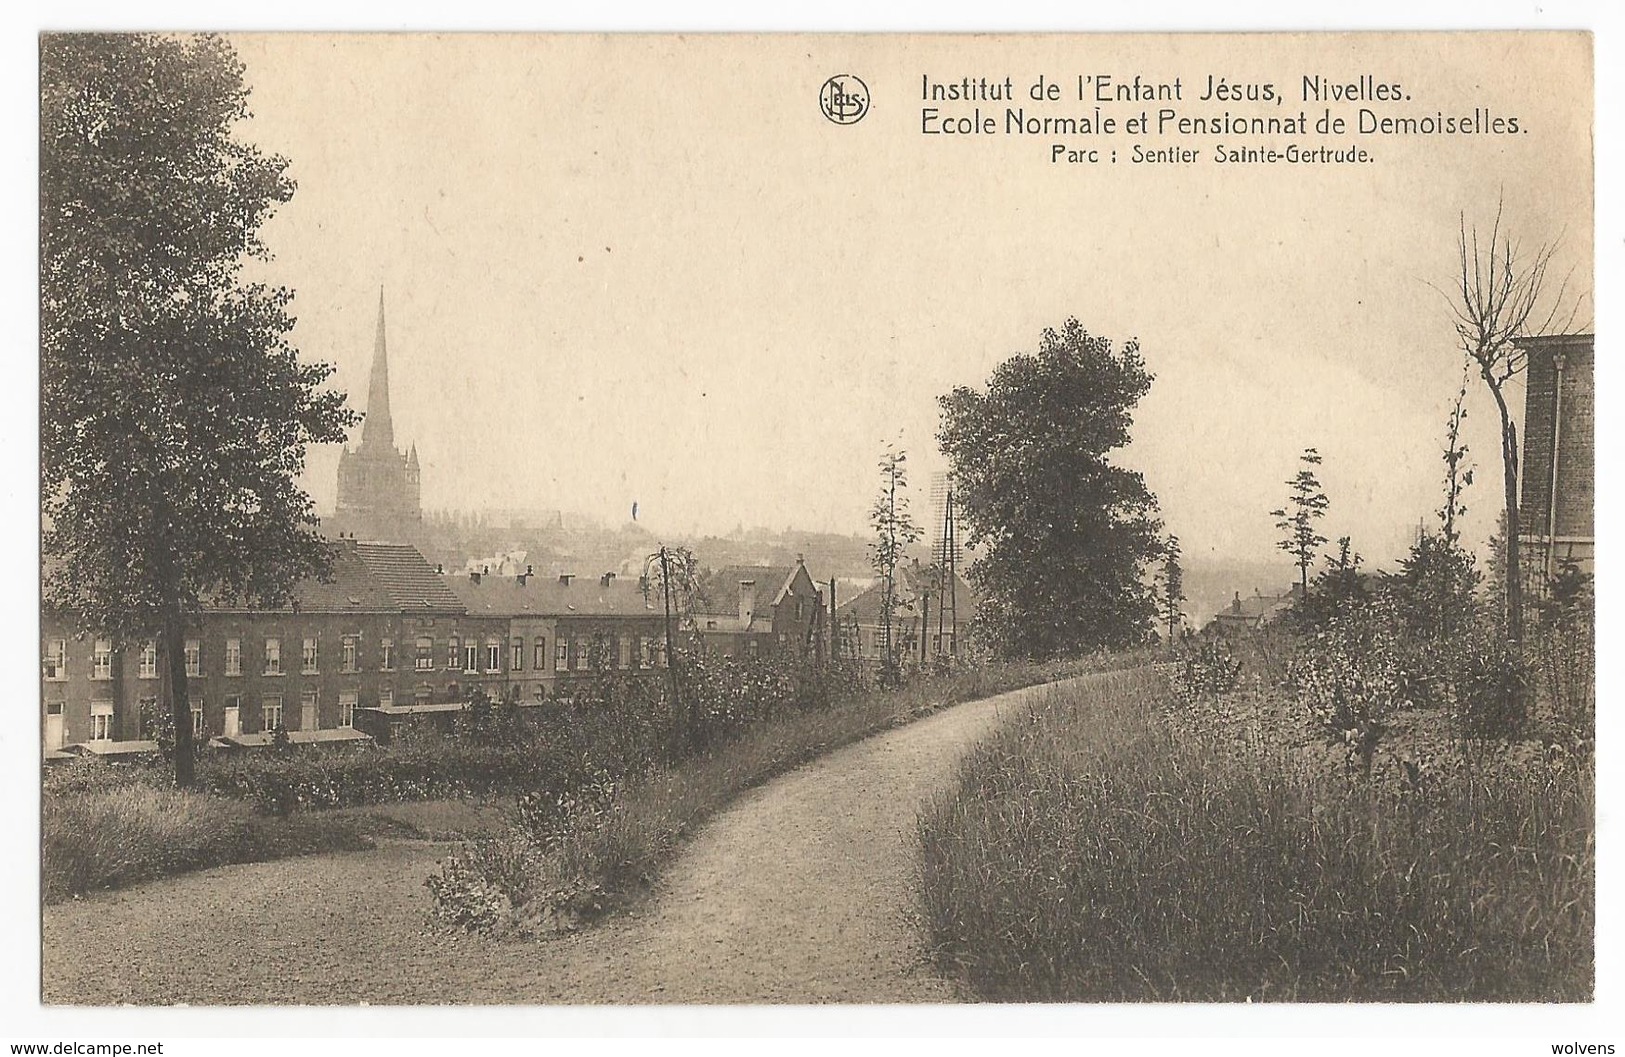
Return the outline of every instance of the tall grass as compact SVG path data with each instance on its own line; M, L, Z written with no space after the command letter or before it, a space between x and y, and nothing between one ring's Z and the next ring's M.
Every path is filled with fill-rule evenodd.
M1587 1000L1592 990L1594 924L1592 774L1589 760L1535 755L1504 767L1458 766L1388 784L1325 761L1336 757L1272 736L1273 724L1238 715L1227 725L1202 724L1190 713L1169 712L1161 678L1144 669L1055 690L966 759L955 790L932 803L920 818L924 907L940 960L990 999L1088 1001L1251 1000Z

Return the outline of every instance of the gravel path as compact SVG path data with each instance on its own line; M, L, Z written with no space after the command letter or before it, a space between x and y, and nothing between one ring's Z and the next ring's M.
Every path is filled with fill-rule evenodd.
M581 933L532 943L424 932L428 895L423 883L446 847L418 842L387 842L370 851L218 868L46 908L43 925L43 995L46 1003L147 1004L717 1003L942 1002L964 998L926 964L914 896L915 815L924 798L948 781L956 758L1035 688L963 705L836 751L747 794L706 823L638 911Z

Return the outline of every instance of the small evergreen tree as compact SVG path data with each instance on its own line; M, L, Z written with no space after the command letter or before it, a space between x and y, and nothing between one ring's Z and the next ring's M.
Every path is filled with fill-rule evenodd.
M1277 527L1284 534L1277 546L1292 555L1300 573L1300 589L1307 596L1310 570L1320 549L1328 540L1316 532L1315 523L1324 516L1329 504L1313 469L1323 462L1316 448L1305 448L1300 460L1303 465L1293 479L1286 482L1291 491L1287 505L1270 512L1276 520Z
M1180 560L1180 544L1177 536L1170 535L1164 545L1162 566L1157 577L1157 599L1162 622L1166 625L1169 645L1176 643L1184 617L1182 607L1186 597L1183 591L1183 572Z

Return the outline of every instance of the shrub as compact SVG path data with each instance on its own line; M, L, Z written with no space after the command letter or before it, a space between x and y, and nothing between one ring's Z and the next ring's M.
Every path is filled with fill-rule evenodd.
M1505 739L1517 736L1522 730L1528 717L1529 690L1527 673L1521 656L1498 635L1491 633L1471 636L1459 644L1455 652L1452 676L1458 722L1464 735L1475 738Z
M1233 656L1229 642L1220 636L1183 648L1172 669L1172 685L1177 698L1187 703L1194 703L1205 698L1211 698L1234 690L1239 682L1242 665L1241 661Z
M1393 712L1412 703L1405 691L1417 681L1408 677L1401 660L1401 646L1379 607L1372 606L1330 618L1324 628L1304 636L1297 659L1290 665L1287 684L1298 703L1330 739L1346 746L1352 761L1369 767L1371 756Z

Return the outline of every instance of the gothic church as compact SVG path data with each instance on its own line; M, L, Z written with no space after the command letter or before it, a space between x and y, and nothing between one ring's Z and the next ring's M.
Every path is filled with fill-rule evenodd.
M361 539L408 542L416 538L422 529L420 468L415 444L405 453L396 450L390 408L384 305L381 289L368 397L360 444L353 451L347 446L340 455L336 510L328 528L331 534L347 533Z

